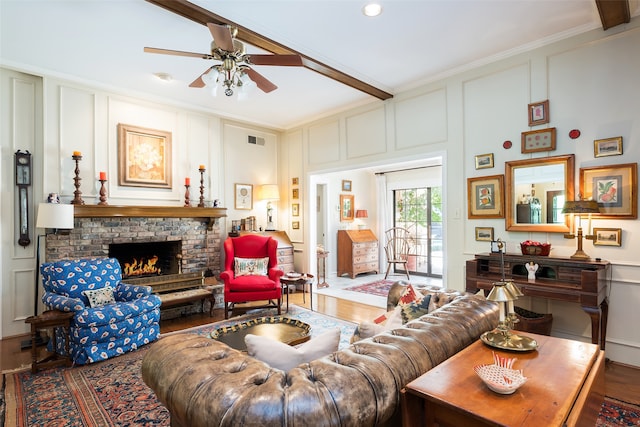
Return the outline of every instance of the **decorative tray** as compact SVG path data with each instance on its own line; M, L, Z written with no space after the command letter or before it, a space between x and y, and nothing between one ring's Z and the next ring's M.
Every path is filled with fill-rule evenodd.
M493 353L494 364L475 365L474 370L490 390L500 394L512 394L523 384L528 380L523 374L523 371L513 369L513 365L518 358L505 358Z
M310 325L301 321L283 316L271 316L269 317L261 317L253 319L233 325L220 328L211 332L210 337L224 343L237 350L246 351L246 346L243 338L248 334L266 336L290 345L296 345L309 340L311 327Z
M495 330L483 333L480 338L487 345L504 350L518 351L523 352L535 350L538 346L536 340L532 338L511 333L505 336L502 332Z

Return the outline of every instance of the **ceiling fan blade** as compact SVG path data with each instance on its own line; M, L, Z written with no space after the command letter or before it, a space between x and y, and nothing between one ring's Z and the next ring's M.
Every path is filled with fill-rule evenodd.
M209 54L197 53L181 51L165 49L156 48L148 47L144 47L144 52L150 53L163 54L182 56L202 58L203 59L215 59Z
M189 85L189 87L198 88L202 88L206 86L206 84L202 78L205 75L214 67L210 67L204 72Z
M250 79L254 81L259 89L266 93L268 93L278 88L277 86L271 82L266 78L251 68L246 68L246 72Z
M224 25L219 25L211 23L207 23L207 27L208 27L211 33L216 45L220 48L226 51L232 52L235 50L232 37L230 29Z
M251 64L258 65L265 65L288 66L303 66L302 58L298 55L293 54L289 55L279 55L259 54L251 55L246 55L246 57Z

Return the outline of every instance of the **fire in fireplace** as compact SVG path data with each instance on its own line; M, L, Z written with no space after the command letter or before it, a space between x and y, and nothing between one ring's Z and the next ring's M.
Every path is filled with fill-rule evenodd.
M109 256L118 259L121 266L124 278L133 277L140 277L170 274L175 274L179 272L179 260L181 252L181 241L164 241L160 242L125 243L109 244Z

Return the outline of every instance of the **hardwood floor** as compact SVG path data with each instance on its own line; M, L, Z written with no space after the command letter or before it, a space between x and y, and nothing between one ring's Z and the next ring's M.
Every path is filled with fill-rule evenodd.
M628 366L613 362L608 362L605 369L606 395L617 399L636 404L640 404L640 367ZM359 303L324 295L318 295L314 294L314 309L325 314L357 323L375 318L384 312L384 309ZM31 354L29 349L21 350L21 342L29 337L24 335L0 340L0 369L4 371L30 366L31 360ZM224 319L223 310L214 310L214 317L209 317L208 313L178 318L161 322L161 333L165 333L219 321ZM290 303L309 308L309 299L307 295L305 304L301 292L290 294Z

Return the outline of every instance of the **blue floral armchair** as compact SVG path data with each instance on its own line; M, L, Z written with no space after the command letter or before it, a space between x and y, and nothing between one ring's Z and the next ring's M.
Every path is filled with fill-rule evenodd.
M68 260L42 264L41 270L45 292L42 299L48 308L75 312L69 333L70 338L69 349L73 363L80 365L104 360L136 349L142 345L155 341L159 336L160 300L158 296L151 294L151 287L129 285L122 282L121 268L116 258L94 258L90 259ZM65 354L65 335L62 330L56 329L56 353Z

